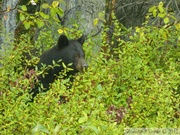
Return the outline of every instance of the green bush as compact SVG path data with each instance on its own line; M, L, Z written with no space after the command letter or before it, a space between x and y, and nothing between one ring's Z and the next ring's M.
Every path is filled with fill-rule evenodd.
M0 134L12 134L16 135L23 134L73 134L92 134L115 135L124 133L124 128L179 128L180 122L180 108L179 104L180 100L180 92L179 88L180 84L180 50L178 33L180 29L180 25L177 23L170 25L166 24L160 28L153 26L149 26L145 24L141 27L137 27L135 33L131 36L129 41L118 40L118 47L113 49L113 53L110 53L111 50L106 43L106 33L102 33L102 40L98 41L100 48L107 47L107 52L102 51L94 53L95 42L90 37L86 42L84 47L89 64L89 69L83 74L80 73L76 75L71 89L65 89L69 79L57 79L52 85L49 91L45 93L41 93L36 96L34 102L28 102L30 97L29 92L37 76L41 71L30 72L26 68L21 66L23 52L36 46L39 50L36 56L40 55L42 42L46 44L45 40L51 44L55 41L53 37L49 37L45 34L51 31L43 31L33 47L27 35L23 35L28 38L23 38L16 49L13 48L8 50L1 60L3 67L0 68L0 103ZM114 36L121 35L121 30L118 31L120 25L116 21ZM67 99L66 103L60 102L58 97L62 95ZM34 61L25 61L26 65L30 62L34 64ZM45 50L51 46L45 46ZM25 77L28 73L29 77Z

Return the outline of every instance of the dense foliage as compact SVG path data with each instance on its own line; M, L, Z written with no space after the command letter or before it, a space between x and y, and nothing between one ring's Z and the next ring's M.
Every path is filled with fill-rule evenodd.
M0 69L0 130L0 134L13 134L17 135L24 134L73 134L100 134L104 135L108 134L112 135L123 134L125 128L179 128L180 122L180 47L180 36L179 38L180 25L173 16L166 13L164 16L158 16L159 13L164 13L162 5L150 9L147 20L142 27L136 27L135 32L128 35L130 40L124 40L120 38L125 31L121 31L121 26L119 22L115 20L114 31L113 35L118 43L117 48L110 48L107 42L107 28L102 34L102 39L95 41L93 37L89 37L84 46L84 48L89 65L89 69L83 74L77 74L73 83L72 88L66 89L70 79L57 79L48 92L38 94L33 102L28 102L30 98L29 90L31 89L36 81L39 74L43 73L43 71L34 70L29 71L26 66L37 63L39 55L51 45L56 43L56 37L50 37L52 31L43 28L38 38L33 45L28 34L21 35L21 40L14 46L3 52L1 62L3 66ZM163 27L147 26L149 17L155 17L164 20ZM28 52L32 59L27 61L22 54ZM58 98L63 95L66 98L67 102L63 103ZM73 37L74 29L67 31L69 37ZM100 52L95 51L99 44ZM114 44L113 39L111 44ZM131 32L129 29L127 32ZM42 50L42 44L44 45Z

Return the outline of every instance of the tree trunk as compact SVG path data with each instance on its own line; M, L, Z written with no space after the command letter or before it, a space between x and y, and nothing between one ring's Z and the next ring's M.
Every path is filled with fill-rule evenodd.
M74 21L80 26L79 29L84 31L85 35L86 34L94 35L91 33L96 33L98 30L98 28L94 26L93 22L95 18L98 18L98 14L104 10L105 5L105 1L103 0L65 0L66 5L65 6L61 6L65 12L64 21L64 25L67 27L74 27L71 25L75 22Z
M16 19L17 9L18 1L20 0L2 0L1 15L1 32L2 32L0 36L0 46L3 51L7 46L7 48L13 43L14 39L14 32L16 28Z

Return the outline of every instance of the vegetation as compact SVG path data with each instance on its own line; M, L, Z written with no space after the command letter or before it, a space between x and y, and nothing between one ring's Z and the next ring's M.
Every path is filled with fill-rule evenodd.
M179 44L180 40L179 34L180 28L180 24L176 23L176 19L172 14L165 11L161 2L159 5L150 8L146 20L142 27L136 27L135 32L133 32L129 29L125 31L121 24L114 18L114 32L112 38L116 39L117 47L111 48L115 43L112 39L111 44L107 44L107 33L108 29L104 28L102 35L102 39L95 41L93 37L89 37L84 46L85 53L89 64L89 69L83 74L77 74L73 83L72 88L66 89L69 79L57 79L48 92L38 94L33 102L28 102L31 96L28 92L36 82L38 75L43 73L43 71L33 70L28 70L27 65L35 64L38 60L38 56L52 44L57 43L57 38L49 36L53 32L43 27L45 24L37 20L29 25L24 22L25 28L27 29L31 28L31 24L36 24L42 28L38 39L32 44L29 34L22 34L13 47L3 51L0 62L3 66L0 69L0 134L12 134L16 135L25 134L51 134L55 135L62 134L70 134L68 135L80 134L84 135L89 134L116 135L123 134L125 128L179 128L180 122L180 48ZM58 28L60 33L64 31L69 37L80 36L80 30L74 35L77 30L73 29ZM165 22L161 27L147 25L150 18L157 18ZM26 60L23 54L28 53L33 58L30 60ZM59 99L60 95L66 97L66 102L62 103ZM100 46L100 52L94 51L97 46L97 42ZM129 40L124 40L121 38L126 33ZM27 11L25 7L22 7L23 11ZM45 16L40 14L44 20ZM53 10L57 7L54 4ZM52 18L48 21L54 21ZM23 14L21 18L23 21Z

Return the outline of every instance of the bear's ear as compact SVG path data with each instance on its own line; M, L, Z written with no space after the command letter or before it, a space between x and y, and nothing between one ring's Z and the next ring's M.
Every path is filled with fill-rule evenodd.
M64 35L61 35L58 40L58 47L61 48L68 46L69 42L68 38Z
M83 34L77 41L82 45L83 45L84 41L85 41L87 36Z

